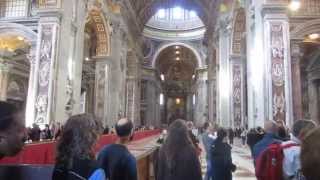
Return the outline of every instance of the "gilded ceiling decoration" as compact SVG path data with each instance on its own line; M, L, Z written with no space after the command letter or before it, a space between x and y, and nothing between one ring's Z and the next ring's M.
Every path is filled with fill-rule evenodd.
M30 45L23 37L15 35L5 34L1 34L0 37L0 51L4 51L13 52L17 50L18 49L25 49L30 47Z

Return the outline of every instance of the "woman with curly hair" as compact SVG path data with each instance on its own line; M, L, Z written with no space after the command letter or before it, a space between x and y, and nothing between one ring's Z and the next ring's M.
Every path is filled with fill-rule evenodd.
M168 135L164 143L159 152L159 155L156 166L157 164L156 180L202 180L201 167L197 154L196 148L193 144L189 136L188 129L186 125L184 120L177 119L171 124L169 128Z
M84 114L76 115L69 118L65 125L60 138L57 145L57 151L56 162L53 174L52 180L101 180L105 180L105 174L103 170L99 168L94 156L93 148L96 142L102 131L102 127L99 121L97 121L92 115Z

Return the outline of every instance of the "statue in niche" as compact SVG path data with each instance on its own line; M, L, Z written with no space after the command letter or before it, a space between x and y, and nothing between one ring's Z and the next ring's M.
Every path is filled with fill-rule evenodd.
M70 117L72 114L73 109L75 102L73 98L73 89L71 80L68 77L67 81L66 94L67 98L67 102L65 108L66 114Z
M43 61L40 65L39 76L39 82L40 86L44 87L48 85L50 77L50 63L46 61L44 63Z
M50 60L51 56L51 51L52 47L51 42L52 41L43 39L41 44L42 44L41 46L40 59L45 61L46 60Z
M46 116L47 112L48 101L48 97L45 95L39 95L37 99L37 102L35 106L36 110L36 122L37 124L41 124L45 123Z
M280 95L275 94L273 98L273 115L276 116L277 114L281 114L284 113L285 105L285 98L283 93Z
M11 81L8 86L7 91L7 93L13 96L19 96L21 91L19 86L17 82L15 81Z
M279 87L284 85L284 71L283 64L280 62L275 62L272 66L272 71L273 77L272 75L274 85Z

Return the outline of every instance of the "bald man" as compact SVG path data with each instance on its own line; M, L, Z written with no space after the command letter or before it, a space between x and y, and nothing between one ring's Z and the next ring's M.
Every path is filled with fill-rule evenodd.
M118 139L116 143L105 146L101 151L98 156L98 160L100 167L104 169L108 180L137 180L137 173L136 160L134 156L130 153L126 146L126 145L130 140L133 134L133 123L127 119L124 118L119 120L115 125L115 129Z
M253 148L253 155L254 161L256 161L260 154L265 150L266 150L269 145L275 143L281 143L281 142L277 136L278 128L277 123L273 121L266 121L265 124L264 128L265 130L265 134L262 140L255 144Z

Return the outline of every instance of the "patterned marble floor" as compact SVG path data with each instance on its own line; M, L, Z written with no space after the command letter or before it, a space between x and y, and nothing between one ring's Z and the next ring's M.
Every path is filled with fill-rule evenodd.
M232 153L233 163L237 166L237 170L234 174L233 172L233 180L256 180L254 173L254 167L252 161L251 154L250 156L250 151L248 147L242 147L240 143L240 140L235 140L235 143L232 148ZM204 152L201 157L202 171L205 172L206 170L206 163L204 158L205 156Z

